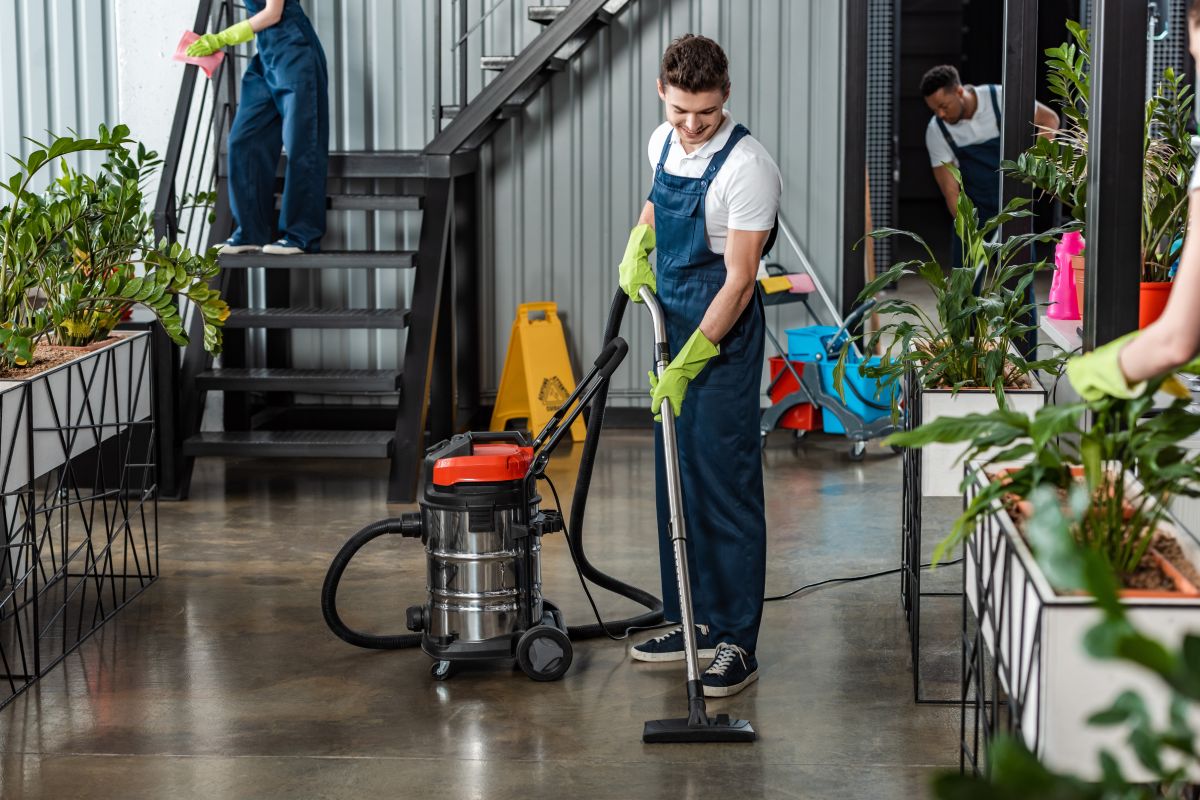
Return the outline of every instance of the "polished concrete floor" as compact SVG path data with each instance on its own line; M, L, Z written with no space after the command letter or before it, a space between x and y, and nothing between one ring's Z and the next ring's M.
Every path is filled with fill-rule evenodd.
M322 621L318 594L329 559L347 537L367 522L404 510L385 503L385 465L372 462L209 461L199 462L190 501L160 504L161 579L50 675L0 713L0 797L17 798L405 798L630 797L921 798L936 771L957 767L958 709L913 704L908 643L896 576L827 588L767 606L760 648L761 680L738 697L710 702L710 710L749 718L762 735L756 745L643 745L639 739L644 719L680 715L685 709L680 666L630 664L623 642L579 642L572 671L560 683L538 684L505 666L473 670L439 684L428 677L429 659L418 651L374 652L353 648L332 636ZM897 566L901 461L874 444L864 464L849 462L841 439L823 438L801 445L776 432L765 454L770 539L768 589L773 595L813 581ZM648 431L613 431L606 436L589 503L586 540L596 564L641 586L657 588L651 438ZM414 542L388 540L363 553L344 579L341 605L351 623L381 631L403 631L403 609L423 597L423 560ZM591 620L561 537L546 539L545 589L573 622ZM926 615L926 634L951 644L959 623L957 605L950 602ZM561 491L573 482L579 451L556 458L551 470ZM955 683L935 663L927 692L952 695ZM598 593L605 616L635 611L631 603Z

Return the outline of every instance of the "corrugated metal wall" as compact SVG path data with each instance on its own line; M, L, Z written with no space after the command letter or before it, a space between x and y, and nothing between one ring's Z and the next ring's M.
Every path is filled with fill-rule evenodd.
M516 306L520 301L558 301L576 365L595 354L615 282L615 266L651 179L645 155L646 140L663 115L653 87L660 53L671 38L687 31L706 34L721 42L731 57L733 85L730 109L774 154L784 174L784 211L836 300L840 206L842 29L840 4L818 0L636 0L516 119L503 126L485 153L483 330L487 338L480 355L486 389L495 391ZM442 40L436 38L437 3L432 0L303 0L326 48L331 72L332 146L337 149L420 149L434 133L434 59L442 55L442 102L455 103L457 14L462 2L473 33L465 40L471 94L493 76L476 69L481 55L515 54L542 29L525 18L529 0L441 0ZM0 151L22 152L20 137L73 128L84 132L117 118L116 48L111 3L92 0L0 0ZM295 349L304 365L391 366L402 360L403 338L387 332L297 333ZM294 282L295 299L352 305L406 305L411 279L386 272L331 271ZM332 214L326 248L416 248L420 214L338 214ZM630 359L614 386L614 398L641 398L645 357ZM635 353L647 353L648 326L635 312L625 326ZM773 258L795 268L798 263L782 238ZM173 112L174 96L160 99L166 118ZM771 314L776 330L788 324Z
M100 123L112 123L117 117L117 82L115 72L113 11L110 3L93 0L0 0L0 154L27 155L31 148L24 136L46 141L47 131L62 135L73 129L81 135L93 135ZM9 175L15 167L4 157L3 175ZM82 163L93 167L100 159L90 155ZM44 174L36 188L43 188L49 175Z
M483 329L488 338L480 354L486 390L495 391L517 303L549 299L558 302L577 367L596 352L615 283L615 267L650 181L645 140L664 117L654 87L660 53L672 38L687 31L709 35L727 48L734 84L729 108L773 153L784 174L784 212L836 300L840 209L842 26L840 4L811 0L635 0L610 29L601 32L567 70L554 79L520 117L504 125L485 152ZM336 84L331 89L335 148L420 148L433 132L434 4L383 0L309 0L305 4L324 43ZM494 9L467 40L472 94L486 78L476 67L480 55L517 54L541 29L526 19L527 1L465 0L470 27ZM299 339L297 350L311 352L312 364L387 365L399 346L394 336L356 332L330 337L328 332ZM396 286L388 276L357 276L343 272L322 276L298 290L304 298L357 304L373 297L406 299L407 286ZM396 221L379 216L373 228L334 218L327 248L362 245L416 247L416 215ZM451 51L458 1L443 1L443 102L454 103L455 59ZM614 399L642 397L646 358L631 358L613 385ZM633 312L625 327L634 353L648 353L649 329L641 315ZM772 258L797 269L798 262L782 239ZM801 317L772 312L772 324L778 331Z

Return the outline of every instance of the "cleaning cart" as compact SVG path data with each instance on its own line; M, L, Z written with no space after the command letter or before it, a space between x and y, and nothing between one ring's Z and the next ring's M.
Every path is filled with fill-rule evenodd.
M837 326L815 325L785 331L789 346L785 349L768 325L766 333L777 354L771 358L771 380L767 391L773 405L763 410L760 425L762 443L765 448L769 433L778 428L791 429L798 440L814 430L843 435L850 441L849 457L856 461L863 459L869 440L885 437L897 429L891 418L891 404L895 386L880 391L877 381L861 373L864 367L879 363L878 357L865 358L855 345L848 355L844 383L844 398L838 394L833 375L840 353L852 330L873 308L874 300L860 305L844 321L807 263L802 260L805 272L788 274L779 264L766 264L767 277L760 280L758 289L765 307L801 303L814 321L818 318L808 298L815 293L821 298Z

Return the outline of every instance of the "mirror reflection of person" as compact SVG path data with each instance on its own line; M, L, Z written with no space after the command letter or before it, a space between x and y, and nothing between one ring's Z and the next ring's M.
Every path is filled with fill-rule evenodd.
M222 31L203 35L187 49L188 56L207 56L221 48L256 40L257 51L243 75L237 112L228 139L229 198L236 228L231 237L221 246L222 252L235 253L262 250L265 254L286 255L318 251L326 223L326 189L329 137L328 76L323 46L298 0L243 0L250 17ZM275 211L276 173L282 148L287 150L287 159L281 207L277 218Z
M961 174L963 189L976 208L980 225L1000 213L1001 173L1001 130L1003 99L1003 88L998 85L963 85L956 67L941 64L928 70L922 78L920 88L926 104L933 113L926 129L926 144L934 177L952 218L956 217L960 190L958 182L946 165L953 164ZM1032 124L1038 135L1051 137L1061 124L1058 115L1042 103L1035 101ZM957 235L952 235L951 268L963 267L962 242ZM1018 348L1028 359L1033 356L1036 345L1036 332L1018 341ZM1024 322L1033 330L1037 326L1036 308ZM1031 284L1025 301L1032 306L1036 301Z

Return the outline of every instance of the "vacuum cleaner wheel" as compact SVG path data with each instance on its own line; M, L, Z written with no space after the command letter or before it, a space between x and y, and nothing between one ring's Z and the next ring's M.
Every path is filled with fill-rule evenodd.
M528 677L536 681L552 681L560 679L568 670L572 662L573 652L571 642L565 633L557 628L546 625L537 625L524 633L518 641L516 651L517 663Z

